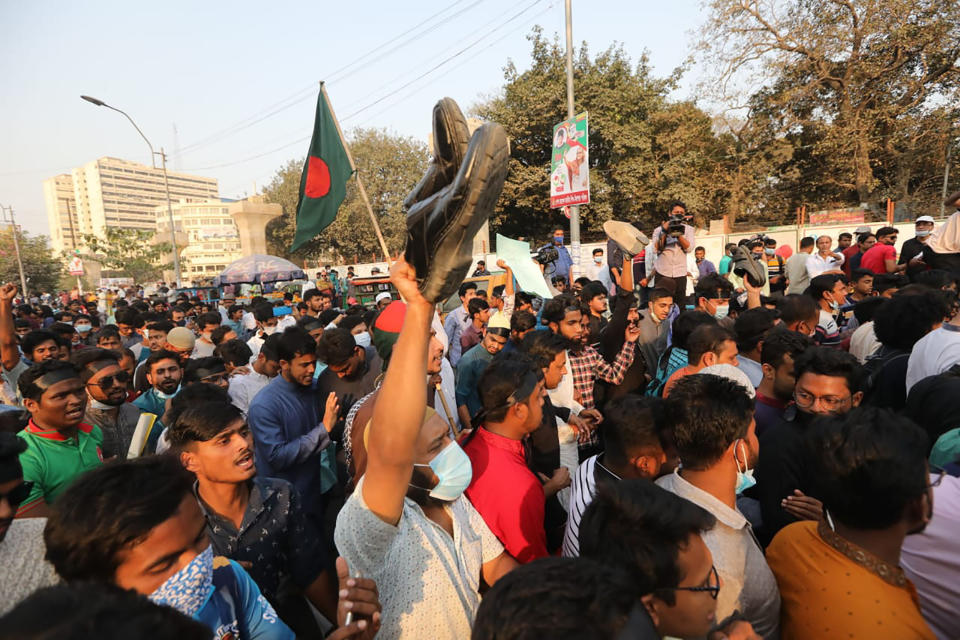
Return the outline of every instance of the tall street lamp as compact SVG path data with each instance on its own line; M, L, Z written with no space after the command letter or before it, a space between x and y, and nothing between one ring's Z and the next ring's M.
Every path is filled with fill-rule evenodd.
M159 152L155 151L153 146L134 121L127 113L96 98L84 95L80 95L82 99L92 104L113 110L125 116L145 141L150 149L152 166L156 169L155 156L160 155L162 163L162 169L167 207L170 226L170 232L173 254L173 261L177 288L181 288L181 270L179 256L177 248L175 228L169 189L168 178L166 167L166 157L162 146Z
M6 216L9 215L9 222L11 229L12 235L21 283L21 291L25 300L27 297L27 282L22 262L18 238L18 231L15 219L13 207L0 205L0 214L3 214L1 220L7 223Z

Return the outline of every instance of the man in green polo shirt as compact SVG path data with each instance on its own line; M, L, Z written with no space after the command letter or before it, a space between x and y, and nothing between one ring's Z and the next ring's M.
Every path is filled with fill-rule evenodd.
M82 423L87 400L85 388L75 368L68 362L53 360L35 364L20 375L19 384L24 406L30 412L31 418L27 427L18 434L29 446L20 456L24 481L33 483L32 491L16 512L17 517L39 517L47 515L47 508L78 475L103 463L101 448L103 437L100 428Z

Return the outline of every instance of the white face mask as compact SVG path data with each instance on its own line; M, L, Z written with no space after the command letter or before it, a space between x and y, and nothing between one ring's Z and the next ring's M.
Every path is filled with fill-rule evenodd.
M263 327L263 333L268 336L272 335L276 332L278 327L276 325L272 326L267 326Z
M370 346L371 342L371 335L365 331L361 333L354 336L355 341L357 346L364 348Z

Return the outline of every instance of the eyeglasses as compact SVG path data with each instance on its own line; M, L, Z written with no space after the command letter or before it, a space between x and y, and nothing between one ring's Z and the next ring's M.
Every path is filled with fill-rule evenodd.
M110 376L106 376L97 382L90 381L88 384L104 388L112 388L115 384L124 385L130 380L130 373L123 371Z
M843 397L829 396L815 396L805 391L799 390L795 390L794 395L794 400L797 406L801 408L809 408L813 406L818 399L823 407L829 411L833 411L846 405L852 398L852 396Z
M694 587L671 587L666 589L672 590L676 590L696 592L708 592L715 601L718 597L720 587L719 576L715 566L712 566L707 578L706 585Z
M26 481L4 494L0 492L0 501L6 499L10 506L15 509L27 499L34 485L33 482Z

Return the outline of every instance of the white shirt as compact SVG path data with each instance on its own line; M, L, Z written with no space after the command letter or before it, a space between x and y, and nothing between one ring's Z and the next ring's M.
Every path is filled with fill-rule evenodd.
M766 562L763 552L755 538L750 524L739 510L731 508L714 496L691 484L677 472L657 479L656 484L669 491L696 504L712 514L718 520L712 529L701 534L704 542L712 553L715 566L723 584L717 599L716 620L720 622L739 610L752 625L756 633L765 638L777 638L780 615L780 596L775 577Z
M4 539L0 544L0 615L5 614L22 600L40 588L58 584L60 580L52 565L45 560L45 546L43 536L46 518L22 518L13 520Z
M907 394L915 384L926 377L936 375L949 369L954 365L960 363L960 326L947 323L927 334L916 343L909 358L906 379Z
M259 331L249 339L246 344L250 347L252 354L252 358L255 358L259 353L263 344L264 340L261 336Z
M869 321L856 329L851 337L849 352L856 357L861 364L865 363L867 359L879 350L881 344L877 339L874 330L874 325L873 321Z
M228 393L233 404L241 410L245 416L253 399L260 390L267 386L272 379L263 374L259 373L251 368L250 372L245 375L234 376L230 378Z
M362 478L338 515L334 542L352 570L375 581L379 590L382 609L382 625L377 637L385 640L407 638L441 639L470 637L472 624L480 602L479 587L482 565L503 554L503 547L465 496L449 503L446 510L452 521L454 533L452 538L443 528L428 518L414 501L405 497L400 521L395 525L388 524L372 513L363 499L363 482Z
M807 271L811 279L820 275L828 271L839 270L844 262L845 259L841 252L835 255L831 255L825 258L820 256L819 252L813 252L809 257L806 262Z
M605 263L597 264L594 260L585 266L585 275L591 280L599 281L604 284L608 292L611 290L612 283L610 277L609 270Z
M939 639L944 640L957 637L957 613L960 609L960 539L956 536L960 527L960 478L945 476L939 485L933 489L933 518L922 533L907 536L901 550L900 564L906 575L914 584L918 593L922 613L925 620ZM931 475L932 482L937 476Z
M569 497L568 517L563 540L562 553L563 557L579 557L579 527L583 514L596 495L596 485L595 472L598 455L594 455L586 459L578 468L571 481Z

